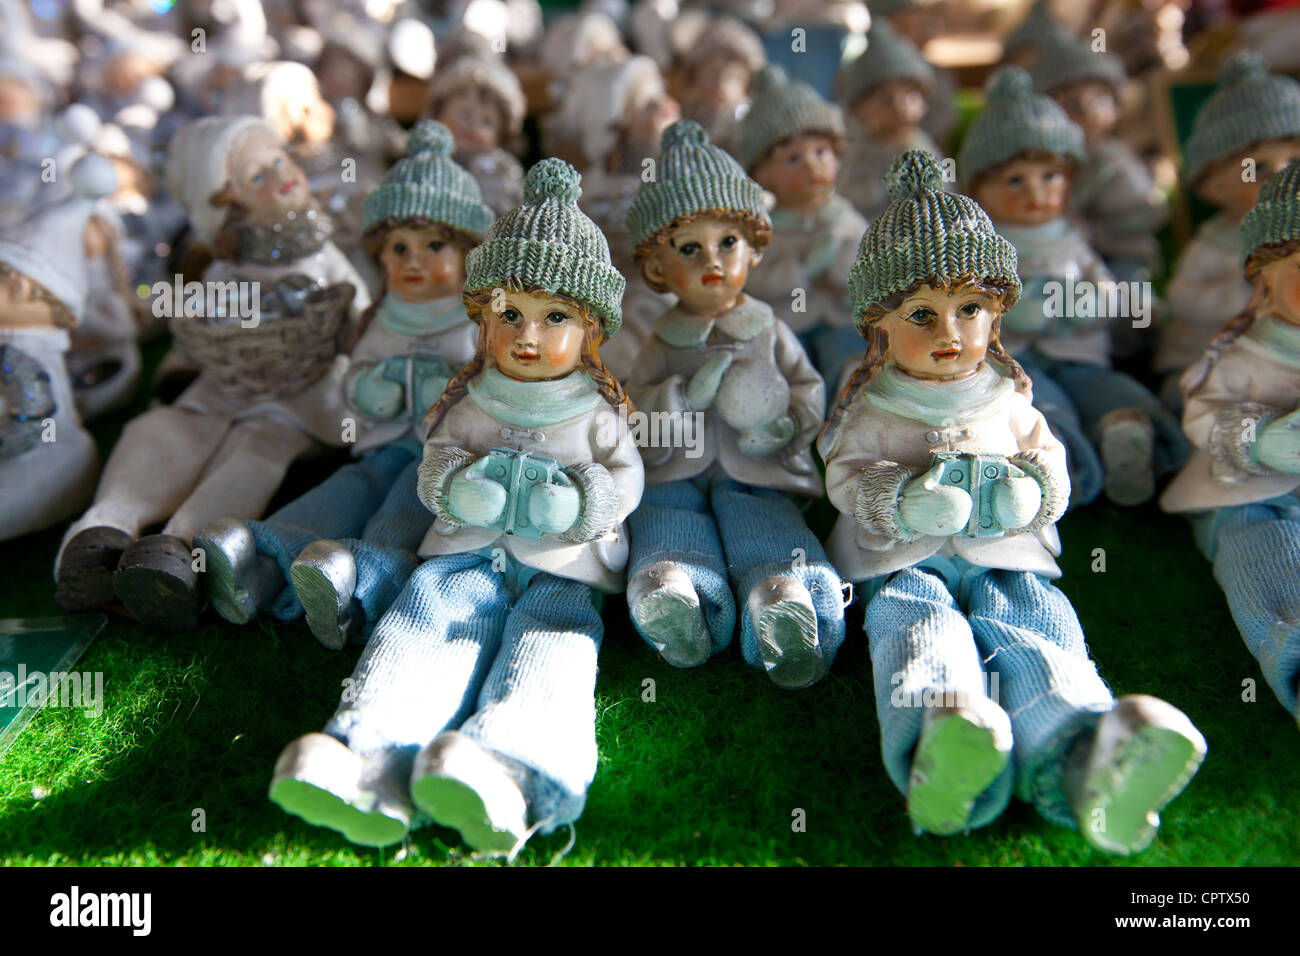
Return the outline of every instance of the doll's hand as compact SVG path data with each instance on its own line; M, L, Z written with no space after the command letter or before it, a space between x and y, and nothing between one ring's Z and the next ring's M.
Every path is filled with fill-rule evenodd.
M1042 489L1035 479L1025 476L1017 476L999 479L993 486L993 503L995 518L1004 529L1013 530L1022 528L1031 523L1038 514L1042 505Z
M731 365L734 356L728 351L721 351L709 358L705 363L691 378L686 387L686 401L692 411L701 411L710 407L715 399L724 374Z
M543 533L560 534L572 528L578 518L581 507L581 496L577 488L548 482L534 487L529 499L529 519Z
M413 411L417 423L424 415L440 398L448 383L449 379L442 375L431 375L419 379L415 385L416 399Z
M1273 470L1289 474L1300 474L1300 409L1270 422L1259 431L1254 449L1254 456L1260 463Z
M354 398L357 408L368 417L377 420L391 419L402 410L404 398L404 389L401 384L383 379L384 365L379 364L363 372L354 383Z
M900 520L908 528L921 534L933 536L949 536L957 533L966 527L973 504L970 495L961 488L940 484L932 472L928 472L906 483L899 496L898 507Z
M489 526L499 518L506 504L507 492L503 486L486 476L487 458L481 458L451 479L446 499L456 519L468 525Z
M737 440L738 450L747 457L765 457L773 454L788 446L797 433L797 424L791 416L787 414L740 433Z

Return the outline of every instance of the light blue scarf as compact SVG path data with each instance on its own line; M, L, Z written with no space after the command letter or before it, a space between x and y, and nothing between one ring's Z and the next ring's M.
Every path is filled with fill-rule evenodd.
M511 378L494 367L490 367L468 382L468 395L484 412L507 424L526 427L544 426L567 420L589 411L603 399L594 380L584 371L575 371L560 379L537 381L522 381Z
M1252 352L1273 361L1295 368L1300 368L1300 327L1272 315L1258 317L1250 328L1239 340L1242 346Z
M944 427L978 420L986 417L1015 390L1014 381L986 360L974 375L957 381L941 382L918 378L900 371L892 362L888 364L863 388L863 397L881 409L907 419L918 420L930 425Z
M411 338L421 338L441 333L461 323L470 321L461 298L458 294L424 302L406 303L389 292L382 301L378 310L378 317L388 329L396 334Z

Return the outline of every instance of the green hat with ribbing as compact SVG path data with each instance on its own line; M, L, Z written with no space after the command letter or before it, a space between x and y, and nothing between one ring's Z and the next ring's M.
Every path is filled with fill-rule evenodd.
M1003 54L1013 54L1023 50L1037 48L1045 41L1065 31L1064 25L1053 16L1048 0L1036 0L1025 17L1006 37L1003 42Z
M986 106L971 124L962 143L957 158L959 175L963 183L968 184L983 170L998 165L1026 152L1040 152L1064 156L1077 162L1085 156L1083 131L1053 99L1034 91L1031 76L1019 66L1004 66L994 73L988 84Z
M635 245L651 237L678 217L716 210L745 212L766 222L770 220L763 198L763 188L748 176L733 157L721 148L711 144L705 130L695 121L681 120L666 129L662 136L657 179L641 185L629 208L626 224Z
M997 232L986 212L973 199L945 190L940 160L922 149L907 150L896 159L884 177L891 201L862 237L857 258L848 275L854 314L861 332L866 308L921 281L946 284L962 276L1002 280L1014 288L1017 299L1021 291L1015 247Z
M1256 203L1246 214L1241 225L1243 251L1242 258L1243 265L1248 258L1263 246L1280 244L1300 239L1300 160L1271 175L1261 186Z
M1122 61L1113 54L1103 51L1094 51L1089 43L1064 31L1059 31L1043 40L1031 70L1032 77L1039 92L1047 94L1073 83L1098 82L1107 84L1118 93L1126 82L1126 73Z
M409 133L406 156L393 166L381 184L366 197L363 207L363 233L390 220L426 219L435 223L448 225L478 241L482 240L493 221L494 213L483 203L479 186L471 174L451 159L454 148L454 135L442 124L431 119L416 124Z
M741 121L737 157L746 172L750 172L771 148L784 140L804 133L825 133L837 139L844 137L845 127L841 109L823 98L813 87L801 81L790 79L781 67L769 64L754 77L751 107Z
M581 194L581 176L571 165L557 158L545 158L533 166L525 177L523 203L503 213L492 226L482 244L471 250L466 259L466 295L502 287L512 279L578 300L600 318L607 339L621 326L621 303L626 279L612 266L607 240L597 225L578 208L577 201Z
M1185 146L1186 171L1189 181L1194 181L1214 162L1232 156L1260 141L1300 137L1300 83L1288 76L1270 73L1264 58L1256 52L1246 51L1234 55L1224 63L1220 73L1220 86L1201 107L1194 120L1191 134Z
M850 106L859 98L880 84L891 81L913 81L928 90L933 86L934 72L917 47L908 39L896 33L887 20L882 18L874 21L866 36L867 48L845 68L842 90L842 102Z

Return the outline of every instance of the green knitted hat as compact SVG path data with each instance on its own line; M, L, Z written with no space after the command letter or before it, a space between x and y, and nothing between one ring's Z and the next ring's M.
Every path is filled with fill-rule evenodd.
M1026 71L1016 66L1003 66L989 80L986 107L971 124L958 154L958 172L963 183L970 184L981 171L1008 161L1025 152L1038 151L1067 157L1077 162L1085 156L1083 130L1071 121L1063 109L1051 98L1034 92L1032 80Z
M1021 291L1015 246L997 233L986 212L971 198L944 190L943 174L938 160L927 151L914 149L900 154L884 177L892 201L862 237L857 258L848 275L854 314L861 332L863 315L870 306L921 281L945 284L963 276L1003 279L1013 287L1017 299Z
M1023 20L1008 34L1003 43L1004 54L1013 54L1024 49L1037 48L1045 40L1065 30L1064 26L1052 15L1048 0L1036 0Z
M1241 230L1243 250L1242 263L1263 246L1286 243L1300 238L1300 160L1270 176L1261 186L1256 203L1242 220Z
M492 226L484 242L471 251L466 258L467 279L463 292L468 295L504 286L512 277L523 284L568 296L588 306L601 320L608 339L621 326L621 303L626 279L612 266L607 240L595 223L578 208L577 201L581 194L581 177L571 165L557 158L546 158L534 165L525 176L523 204L503 213Z
M841 110L821 97L811 86L801 81L789 79L780 66L770 65L759 72L754 79L752 105L740 123L740 143L737 156L746 172L751 172L760 159L774 146L782 141L803 133L824 133L839 138L844 135L845 128Z
M662 136L657 181L643 183L631 204L625 221L634 246L651 237L678 217L713 210L735 211L748 213L770 223L761 186L747 176L735 159L722 149L711 144L705 130L695 121L681 120L668 127Z
M1101 82L1111 86L1118 94L1127 79L1122 61L1112 53L1094 51L1089 43L1063 31L1047 36L1041 44L1031 72L1038 91L1047 94L1072 83Z
M454 148L453 135L443 124L432 120L424 120L416 124L409 133L407 148L408 155L393 166L381 184L366 197L363 208L363 233L391 218L399 220L424 219L453 227L477 241L482 240L494 218L492 210L483 203L479 186L473 176L450 158Z
M1220 86L1202 106L1195 118L1191 135L1185 146L1186 169L1189 180L1194 181L1213 163L1242 151L1259 141L1300 137L1300 83L1288 76L1268 73L1266 62L1260 54L1246 50L1225 61L1220 73Z
M933 86L934 72L917 47L908 39L896 33L885 18L874 20L867 34L867 48L846 67L842 90L843 96L842 102L851 107L856 100L880 84L895 80L908 80L916 82L928 91Z

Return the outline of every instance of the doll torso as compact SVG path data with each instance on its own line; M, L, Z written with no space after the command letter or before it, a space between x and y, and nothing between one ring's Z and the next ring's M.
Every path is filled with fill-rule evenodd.
M1065 450L1025 394L1017 392L1009 379L986 363L973 379L947 386L922 383L888 365L855 395L828 441L823 440L828 495L841 513L827 547L833 562L847 580L861 581L908 567L932 555L957 555L978 566L1030 571L1055 577L1061 574L1053 559L1061 550L1054 523L1032 533L1010 533L998 538L940 537L924 536L912 541L897 540L862 527L855 516L863 470L879 464L902 466L916 476L928 470L933 453L960 452L1010 457L1033 453L1041 464L1059 476L1066 475Z
M1253 289L1242 273L1240 231L1238 226L1220 213L1203 223L1181 254L1166 293L1172 319L1163 332L1154 362L1157 371L1179 371L1199 359L1214 336L1228 320L1246 307Z
M837 187L838 191L868 220L876 219L888 204L889 198L883 177L897 156L909 149L923 149L939 157L939 148L924 130L918 128L904 145L882 144L874 139L861 126L854 124L850 128L846 143L843 164Z
M1168 203L1143 162L1129 146L1117 137L1110 137L1087 155L1071 188L1071 205L1087 222L1089 243L1103 256L1138 260L1154 268L1159 254L1155 233L1169 217Z
M457 154L452 158L471 174L479 185L483 201L497 216L518 205L523 200L523 168L516 157L498 146L490 151L471 154Z

